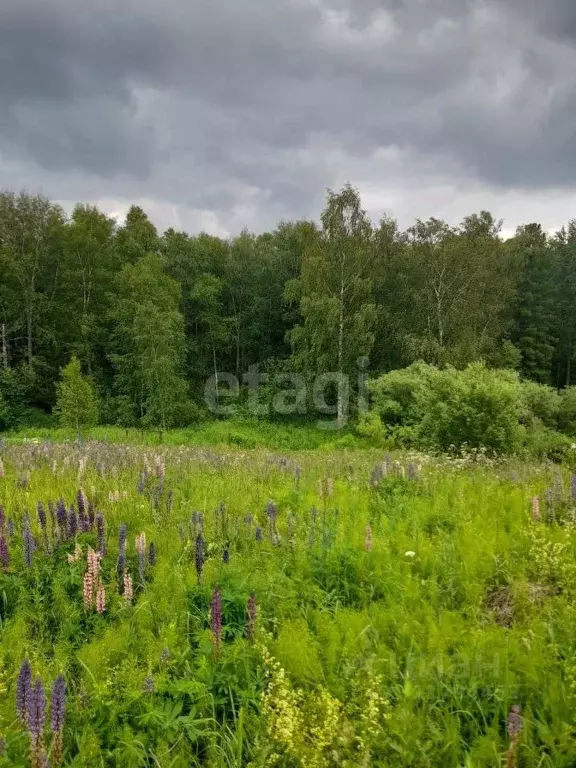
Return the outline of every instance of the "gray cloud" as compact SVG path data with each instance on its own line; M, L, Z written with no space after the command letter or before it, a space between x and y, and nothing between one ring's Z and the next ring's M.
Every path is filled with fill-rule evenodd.
M486 189L486 207L510 191L546 195L561 189L571 202L576 172L576 134L572 120L576 103L576 10L570 0L538 4L521 0L330 0L204 0L193 3L179 0L94 0L80 10L74 0L3 0L0 10L0 128L0 184L38 188L59 199L107 200L123 209L131 199L152 202L163 224L206 226L233 232L245 223L258 229L271 226L281 217L317 215L325 189L348 179L369 190L381 187L382 206L401 201L400 217L430 214L430 196L421 194L422 210L417 211L419 188L450 188L475 200L478 187ZM453 217L458 206L445 202L442 215Z

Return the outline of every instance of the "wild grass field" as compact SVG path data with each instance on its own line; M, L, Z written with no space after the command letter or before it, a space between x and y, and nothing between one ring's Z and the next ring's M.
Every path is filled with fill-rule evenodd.
M0 447L0 766L51 766L286 767L492 768L499 766L576 766L576 481L560 466L503 461L444 459L343 448L294 451L224 446L135 445L89 440L80 443L18 440Z

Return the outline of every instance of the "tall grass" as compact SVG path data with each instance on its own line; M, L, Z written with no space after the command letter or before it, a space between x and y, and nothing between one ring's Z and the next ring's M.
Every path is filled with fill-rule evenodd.
M65 766L383 766L492 768L504 763L510 744L506 721L513 705L521 705L522 727L514 759L522 766L575 766L574 719L576 700L576 537L571 481L561 468L515 462L477 463L399 455L386 461L379 451L319 450L282 451L230 447L219 424L205 445L172 445L173 434L161 446L102 442L121 433L95 432L81 444L56 442L9 442L1 451L0 503L5 507L4 533L10 550L10 566L0 576L0 734L6 743L2 765L28 765L27 728L17 719L15 689L19 666L27 657L47 688L63 672L69 692L64 735ZM57 534L49 519L44 538L35 505L61 499L77 508L79 487L105 518L107 547L100 566L107 607L102 614L84 604L82 587L88 547L99 548L96 529L72 536ZM127 527L126 569L134 581L134 599L126 601L117 567L120 524ZM134 538L143 532L156 546L157 562L142 572ZM210 609L217 588L221 589L223 640L216 652ZM25 567L24 544L27 512L36 544L31 568ZM253 593L258 609L254 637L249 637L248 601ZM542 520L532 522L532 497L541 497ZM197 568L198 536L203 540L201 569ZM314 431L297 439L313 442ZM76 544L83 553L72 561Z

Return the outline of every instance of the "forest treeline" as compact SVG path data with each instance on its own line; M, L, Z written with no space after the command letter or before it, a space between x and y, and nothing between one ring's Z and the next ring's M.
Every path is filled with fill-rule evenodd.
M385 216L376 226L362 209L358 191L348 185L336 193L329 192L320 221L281 222L274 231L256 235L246 231L230 239L169 229L161 235L142 209L133 205L122 225L93 206L78 204L70 216L42 195L0 193L0 397L3 426L11 426L53 409L60 371L75 355L99 392L103 420L108 423L177 425L192 422L201 411L206 378L228 371L240 377L252 364L269 373L296 371L312 376L325 371L344 372L357 381L357 358L367 356L371 377L418 361L459 368L482 358L489 367L516 369L522 377L559 388L573 384L576 373L576 220L550 237L537 222L524 225L507 241L501 235L501 223L485 210L466 217L458 227L432 217L402 231L395 220Z

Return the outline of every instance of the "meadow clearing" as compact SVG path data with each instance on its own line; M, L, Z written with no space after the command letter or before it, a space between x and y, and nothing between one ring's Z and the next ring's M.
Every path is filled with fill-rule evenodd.
M565 468L551 464L445 458L330 447L293 451L225 446L134 445L91 440L80 443L40 440L3 443L0 449L0 766L52 765L137 767L362 766L491 768L498 766L576 766L576 524L576 481Z

